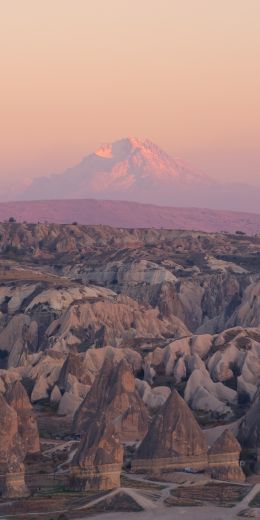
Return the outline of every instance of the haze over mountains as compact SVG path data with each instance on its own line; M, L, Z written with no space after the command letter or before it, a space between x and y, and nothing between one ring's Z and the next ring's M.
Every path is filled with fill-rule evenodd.
M19 192L16 198L22 200L75 199L89 198L113 200L124 200L168 206L209 208L216 209L259 212L260 190L254 187L237 183L228 183L224 184L212 179L206 175L196 172L180 160L172 157L148 140L129 137L110 144L103 145L93 153L87 156L77 165L60 174L37 178L27 187Z
M0 217L2 221L14 217L17 221L38 222L69 223L76 222L89 225L102 224L120 227L143 228L147 227L181 229L192 229L210 232L221 231L234 232L238 230L251 234L260 233L260 213L259 208L260 190L239 184L222 184L203 174L195 172L179 159L173 158L150 141L129 137L110 144L104 144L93 153L87 156L77 165L67 170L63 173L34 179L25 189L17 188L14 202L0 203Z
M106 200L84 199L68 199L64 200L24 201L5 203L0 203L0 221L7 221L11 216L19 222L45 222L61 224L70 224L75 222L79 224L94 225L100 224L124 228L140 228L189 229L211 232L225 231L230 232L242 231L250 235L260 234L260 214L193 208L178 208L133 202Z

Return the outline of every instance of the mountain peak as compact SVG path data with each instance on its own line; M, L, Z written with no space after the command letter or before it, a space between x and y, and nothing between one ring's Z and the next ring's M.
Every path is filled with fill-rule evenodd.
M124 156L126 157L130 156L134 152L138 151L144 154L144 156L147 151L152 152L159 154L163 152L153 143L147 139L142 139L137 137L129 136L128 137L118 140L112 143L104 143L95 151L95 155L99 157L106 158L120 158Z
M174 204L189 205L188 200L194 205L193 199L196 192L198 197L201 190L208 186L211 182L206 176L196 173L184 163L168 154L151 141L133 136L129 136L114 142L102 144L95 152L87 156L76 166L67 170L62 174L36 179L27 190L23 198L29 199L68 198L87 198L127 200L170 205Z

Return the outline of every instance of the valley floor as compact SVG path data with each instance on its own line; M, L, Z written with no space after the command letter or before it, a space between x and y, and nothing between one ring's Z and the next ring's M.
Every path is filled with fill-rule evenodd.
M151 481L143 476L124 474L122 481L123 487L110 492L93 495L83 494L72 494L66 497L60 493L56 495L50 491L45 497L36 497L7 504L0 504L0 520L15 520L13 519L28 520L33 517L42 520L85 520L91 517L96 520L121 520L123 515L124 520L151 520L159 518L163 520L231 520L242 518L249 518L260 519L260 477L256 477L253 485L246 484L242 485L230 483L210 482L201 475L179 474L172 475L174 482ZM186 489L183 499L183 505L177 506L170 503L177 490ZM192 505L192 500L196 501L198 497L204 505ZM217 488L223 491L223 499L222 501ZM40 507L37 513L37 500Z

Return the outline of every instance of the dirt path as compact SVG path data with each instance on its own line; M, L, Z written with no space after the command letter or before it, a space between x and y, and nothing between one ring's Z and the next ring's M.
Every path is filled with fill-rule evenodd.
M161 496L157 501L153 501L152 498L147 498L153 496L154 490L145 490L144 492L134 489L134 481L142 482L151 484L151 481L142 476L131 475L127 474L128 480L133 480L133 488L121 488L106 495L106 498L113 496L122 491L130 496L143 508L144 512L134 513L124 513L124 520L151 520L160 518L160 520L175 520L238 520L238 514L249 506L249 504L254 497L260 490L260 483L255 485L239 504L233 507L219 507L210 505L189 507L166 507L164 501L170 494L172 489L178 487L178 484L169 482L153 481L156 484L165 486L165 488L159 491ZM104 514L97 514L92 517L96 520L121 520L123 513L106 513L104 519ZM86 507L91 507L105 499L102 497L90 503Z
M246 495L242 501L233 508L233 512L234 510L236 513L236 514L240 512L244 509L246 509L249 505L249 504L258 493L260 493L260 482L259 484L255 484L251 491ZM260 510L259 512L259 519L260 517Z

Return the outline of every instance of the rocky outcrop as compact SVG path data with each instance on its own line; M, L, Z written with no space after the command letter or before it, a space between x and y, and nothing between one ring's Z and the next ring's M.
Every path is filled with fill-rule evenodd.
M122 441L141 441L147 430L147 412L153 417L163 409L172 387L176 388L184 398L187 404L206 425L217 426L220 420L223 427L239 417L241 422L239 440L244 448L256 451L259 413L255 400L260 384L259 253L260 237L247 237L240 234L232 235L152 229L113 229L106 226L87 227L74 225L61 226L0 223L0 391L3 395L15 381L20 380L26 385L31 401L41 416L43 406L52 408L50 424L62 424L68 432L74 415L74 422L85 434L91 421L100 421L101 413L111 422ZM129 367L119 369L123 358ZM99 288L92 283L104 285Z
M90 422L87 430L81 441L79 448L72 462L71 477L71 484L73 488L81 490L105 490L120 487L120 475L123 462L123 448L119 438L112 424L107 422L106 415L101 413L97 418Z
M55 348L61 348L62 342L63 341L82 350L87 350L87 348L93 346L102 347L107 345L111 345L117 347L133 343L137 339L151 339L156 338L161 339L171 337L180 337L189 334L188 329L180 319L174 316L167 318L162 318L158 309L141 306L134 300L126 296L119 295L116 300L101 300L71 305L69 309L46 330L46 335L56 340Z
M87 395L85 399L75 415L73 423L73 430L78 433L86 432L91 422L101 415L105 415L107 423L113 424L116 432L122 441L136 441L142 439L147 431L148 415L144 404L135 387L135 380L134 375L128 363L123 359L116 367L110 358L105 358L100 374L96 378L93 385Z
M36 381L31 395L31 399L32 403L35 403L39 401L43 401L48 399L49 398L49 394L48 389L49 391L49 385L47 379L43 376L45 375L40 375L40 376Z
M237 400L237 394L235 390L229 388L220 382L214 383L205 367L203 367L193 371L186 385L184 394L185 400L193 410L202 410L214 414L217 416L232 416L230 405L235 404Z
M58 405L60 401L62 396L58 386L56 385L55 385L52 390L50 397L50 403L51 405L56 406Z
M8 367L17 367L22 359L23 354L27 352L28 348L28 344L30 332L30 326L31 322L30 317L24 314L17 314L11 318L8 324L0 334L0 349L8 352Z
M218 439L217 439L208 452L208 471L212 478L219 480L241 481L245 481L245 476L241 468L239 463L241 448L239 443L231 431L226 429Z
M26 496L30 493L29 492L24 479L24 466L23 462L25 457L25 452L22 440L18 431L18 419L16 411L8 405L3 396L0 393L0 458L1 490L2 496L6 498L12 498Z
M85 372L84 361L82 355L77 354L70 352L67 357L61 369L59 377L57 384L61 392L65 391L69 380L69 376L75 376L76 379L82 383L87 384L91 384L91 379L86 371Z
M260 296L260 281L257 281L257 283L252 283L245 289L242 300L240 304L232 315L228 323L228 327L240 326L247 327L259 327L260 305L259 294Z
M151 387L148 382L136 379L136 387L139 394L147 406L149 411L153 412L161 408L169 396L171 392L169 387L164 386L160 386L152 388Z
M16 381L7 391L5 397L8 404L17 412L18 420L18 431L22 439L25 450L27 454L37 453L40 451L40 447L39 434L37 422L33 409L26 391L24 387L20 381Z
M177 280L176 276L170 271L159 265L153 262L142 259L125 264L121 262L109 262L108 264L93 268L85 269L84 274L84 280L90 280L98 285L114 286L115 284L122 289L127 288L140 288L141 284L151 285L155 285L167 282L176 282ZM127 293L130 294L132 291L132 296L134 296L135 292L134 290Z
M175 389L174 389L164 405L154 419L151 424L147 433L137 451L132 466L133 471L152 473L157 473L190 467L197 470L204 469L207 465L207 447L203 433L188 406Z
M260 390L259 390L252 405L241 422L239 430L239 434L238 436L239 440L243 446L243 447L253 449L259 450L260 446Z
M79 396L72 393L66 392L65 392L61 398L59 402L58 411L57 410L58 415L65 416L71 416L73 417L75 413L79 408L82 403L83 400Z

